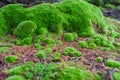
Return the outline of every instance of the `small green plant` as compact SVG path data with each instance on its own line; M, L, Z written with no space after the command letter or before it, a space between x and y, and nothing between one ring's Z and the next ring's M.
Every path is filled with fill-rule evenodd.
M74 41L74 35L71 33L65 33L64 36L64 40L70 42Z
M46 53L44 51L40 51L36 53L36 57L38 58L42 58L45 59L46 57Z
M30 37L26 38L25 37L22 41L23 44L30 45L32 42L32 38Z
M109 58L106 62L106 66L116 68L120 68L120 62L110 59Z
M81 52L80 52L74 48L70 47L68 47L64 49L63 52L64 55L67 55L75 57L81 56Z
M88 48L88 43L85 41L79 41L78 44L81 48Z
M4 57L4 61L8 63L13 63L18 60L18 57L17 56L9 55Z
M97 57L96 60L96 62L103 62L103 58L101 57Z
M6 80L27 80L22 76L18 75L14 75L12 76L11 76L5 79Z
M24 39L22 38L31 37L32 36L37 28L36 24L32 21L23 21L25 22L21 22L15 29L13 33L14 35L18 37Z

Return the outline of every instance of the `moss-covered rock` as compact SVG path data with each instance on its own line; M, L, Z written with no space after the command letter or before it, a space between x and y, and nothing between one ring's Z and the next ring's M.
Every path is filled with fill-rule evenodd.
M22 22L16 27L14 31L14 35L21 38L31 37L34 33L37 28L36 24L32 21L25 21L23 22Z
M18 24L22 22L27 20L31 20L35 22L38 27L37 28L36 32L37 34L41 34L41 29L42 27L47 28L48 31L51 32L58 34L61 34L63 32L63 28L65 31L76 32L81 36L86 37L94 35L94 33L99 31L103 32L103 29L105 26L104 18L101 11L96 7L90 4L85 1L81 0L64 0L59 3L49 4L42 4L25 9L21 5L13 4L8 5L0 9L0 11L5 17L6 22L9 30L11 32L15 29ZM98 28L96 28L92 25L97 24L98 26ZM14 17L13 15L14 13Z
M8 33L13 32L14 28L16 28L17 25L21 22L25 21L26 19L26 14L28 13L25 9L25 7L24 9L22 5L15 4L11 4L9 5L8 5L4 7L0 8L0 14L1 12L4 16L8 27L8 32L10 32ZM1 22L1 21L0 20L0 22Z

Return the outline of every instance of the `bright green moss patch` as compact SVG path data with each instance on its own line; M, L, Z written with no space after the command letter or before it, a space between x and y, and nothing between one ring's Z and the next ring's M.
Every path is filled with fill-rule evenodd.
M9 33L12 32L13 32L13 31L17 26L20 22L22 22L26 20L26 14L28 13L23 7L23 6L16 4L12 4L8 5L4 7L0 8L0 14L1 12L4 16L7 24L7 28ZM1 22L1 21L0 20L0 22Z
M115 68L119 68L120 66L120 62L113 60L109 59L108 61L107 59L106 66Z
M79 41L78 44L81 48L88 48L88 43L85 41Z
M113 80L120 80L120 73L114 72L113 75Z
M86 80L84 79L88 80L92 79L90 80L103 80L100 78L102 77L94 73L91 73L78 66L75 65L77 64L71 63L64 63L66 64L60 63L56 64L54 63L50 63L46 65L47 64L36 63L34 64L29 64L29 66L24 64L18 67L24 66L24 71L20 72L22 73L18 75L25 77L27 79L33 80L35 78L33 77L38 77L39 73L41 76L39 76L41 80L75 80L73 79L80 80ZM16 72L18 70L14 70L12 73ZM14 76L15 74L11 74L12 77L12 75ZM17 80L16 77L15 80Z
M11 76L4 80L26 80L23 76L17 75L13 75L15 76Z
M44 51L40 51L36 53L36 57L39 58L46 58L46 53Z
M9 55L4 57L5 62L9 63L13 63L18 60L18 57L17 56Z
M44 35L48 33L48 32L47 28L43 27L42 27L39 29L39 33L37 34Z
M3 35L7 33L7 27L5 18L3 14L1 12L0 14L0 35Z
M22 38L31 37L34 33L37 28L36 24L32 21L23 21L25 22L21 22L17 27L16 29L15 27L14 34L16 36Z
M80 52L74 48L70 47L68 47L64 49L63 52L64 55L69 55L70 56L77 57L81 56L81 52Z
M32 38L30 37L26 38L25 37L22 41L23 44L30 45L32 42Z
M64 36L64 40L70 42L74 41L74 35L71 33L65 33Z
M26 37L25 35L23 36L17 34L16 32L15 34L17 27L18 29L17 25L24 21L30 20L34 21L37 26L36 34L46 34L47 30L50 32L54 33L59 34L63 33L63 29L64 30L68 32L74 32L78 33L78 35L85 37L91 36L95 34L94 33L99 31L103 32L103 29L105 26L104 18L101 11L96 7L84 1L80 0L64 0L59 3L49 4L41 4L28 8L27 9L22 7L21 5L13 4L8 5L0 9L0 13L2 13L5 17L6 23L8 27L8 31L10 32L14 32L15 35L21 37ZM98 28L95 28L98 30L95 30L94 26L92 25L97 24L98 24ZM13 15L14 13L14 17ZM29 29L28 31L30 31ZM15 31L14 30L15 28Z
M102 62L103 60L103 58L101 57L97 57L96 60L96 62Z

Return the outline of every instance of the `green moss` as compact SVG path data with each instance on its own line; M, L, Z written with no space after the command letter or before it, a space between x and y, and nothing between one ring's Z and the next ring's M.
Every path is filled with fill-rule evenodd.
M51 38L45 38L43 42L47 43L48 44L54 44L56 42Z
M4 61L8 63L13 63L18 60L18 57L17 56L9 55L4 57Z
M40 44L34 44L34 46L37 50L41 50L42 48Z
M61 53L57 52L56 53L55 51L54 56L52 60L53 61L62 61L60 59Z
M18 45L22 45L22 40L18 38L17 37L14 41L15 44Z
M20 75L23 71L24 73L24 69L23 66L18 66L14 67L10 69L5 71L5 73L6 73L10 75Z
M26 38L25 37L22 41L23 44L30 45L32 42L32 38L30 37Z
M106 66L115 68L119 68L120 66L120 62L113 60L109 59L108 61L107 59Z
M14 35L20 38L22 38L31 37L34 33L37 27L35 23L32 21L23 21L25 22L21 22L17 27L16 29L15 27L14 34Z
M52 48L48 48L43 51L47 54L51 54L53 52Z
M88 48L94 49L98 47L97 46L95 43L89 43L88 46Z
M42 51L40 51L36 53L36 57L39 58L44 58L45 60L46 56L46 53Z
M111 9L115 9L115 6L111 4L106 4L105 7Z
M60 34L63 32L63 29L68 32L77 32L79 36L80 35L84 37L86 37L94 35L94 33L99 31L103 32L103 29L105 26L104 18L101 11L96 7L90 4L85 1L81 0L64 0L59 3L49 4L40 4L26 9L21 6L22 5L12 4L8 5L0 9L0 11L5 17L6 22L9 30L9 32L11 32L15 29L18 24L22 22L27 20L31 20L35 22L37 26L36 34L41 34L41 29L42 27L47 28L48 31L53 33ZM94 24L98 24L98 28L95 29L97 29L95 32ZM14 13L14 17L13 15ZM16 36L18 36L17 34Z
M35 36L34 43L40 44L41 41L44 41L45 37L45 35L38 35L36 38Z
M78 44L81 48L88 48L88 43L85 41L79 41Z
M37 34L44 35L48 33L48 32L47 28L43 27L42 27L39 29L39 33Z
M94 73L91 73L82 68L78 65L74 63L66 63L62 64L64 63L60 63L54 64L56 63L50 63L46 65L47 64L36 63L34 64L28 64L31 65L26 67L25 68L26 64L21 65L25 67L24 68L25 70L20 74L23 76L27 79L33 80L34 78L35 77L39 75L40 73L41 77L40 75L40 80L75 80L73 79L80 80L86 80L84 79L89 80L103 80L100 78L102 77ZM17 80L16 78L15 80Z
M23 76L17 75L13 75L15 76L11 76L4 80L26 80Z
M64 40L69 42L73 42L74 40L74 35L71 33L65 33L64 36Z
M40 33L39 29L42 27L48 28L46 29L50 32L52 32L57 34L61 34L63 31L62 23L63 21L63 16L62 16L60 11L56 9L56 7L54 5L50 4L41 4L43 5L38 5L30 8L28 9L31 13L33 16L33 20L37 25L38 26L37 33L38 35ZM32 16L30 15L28 15L28 18Z
M73 35L75 40L77 40L78 36L78 34L74 32Z
M101 57L97 57L96 60L96 62L103 62L103 58Z
M114 72L113 75L113 80L120 80L120 73L116 72Z
M3 14L1 12L0 15L0 35L5 35L8 31L7 24L6 26L6 21Z
M23 9L23 6L16 4L12 4L8 5L4 7L0 8L0 12L4 15L7 25L8 31L9 33L13 31L19 23L25 21L26 17L27 12L28 13L25 9L24 7Z
M66 47L68 48L64 48L63 53L65 55L74 56L72 57L77 57L81 56L81 52L80 52L74 48L70 47Z

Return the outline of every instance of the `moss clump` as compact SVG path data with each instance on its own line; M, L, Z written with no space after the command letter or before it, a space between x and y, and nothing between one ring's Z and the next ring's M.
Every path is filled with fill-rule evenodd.
M6 21L3 14L1 12L0 15L0 35L3 35L7 33L8 31L6 23Z
M74 32L73 35L75 40L77 40L78 36L78 34Z
M17 56L9 55L4 57L4 61L8 63L13 63L18 60L18 57Z
M64 40L70 42L74 41L74 35L71 33L65 33L64 36Z
M94 43L89 43L88 45L89 47L87 48L93 49L97 48L97 45Z
M48 33L48 32L47 28L43 27L42 27L39 29L39 33L37 34L44 35Z
M23 76L17 75L13 75L15 76L11 76L5 79L6 80L26 80Z
M15 27L14 34L14 35L20 38L22 38L31 37L34 33L37 28L36 24L32 21L23 21L25 22L21 22L17 27L16 29Z
M106 66L115 68L119 68L120 66L120 62L113 60L109 59L108 61L107 59Z
M52 48L48 48L43 51L47 54L51 54L53 52Z
M40 44L34 44L34 46L37 50L41 50L42 48Z
M40 51L36 53L36 57L39 58L46 58L46 53L44 51Z
M114 72L113 75L113 79L116 80L120 80L120 73L116 72Z
M25 37L22 41L23 44L30 45L32 42L32 38L30 37L26 38Z
M48 44L54 44L55 42L53 39L48 37L49 38L45 38L43 42L47 43Z
M79 41L78 44L81 48L88 48L88 43L85 41Z
M52 61L61 61L60 58L61 54L59 52L55 52L53 57Z
M103 58L101 57L97 57L96 60L96 62L102 62L103 60Z
M70 56L77 57L81 56L81 52L80 52L74 48L70 47L68 47L64 49L63 52L64 55L69 55Z

